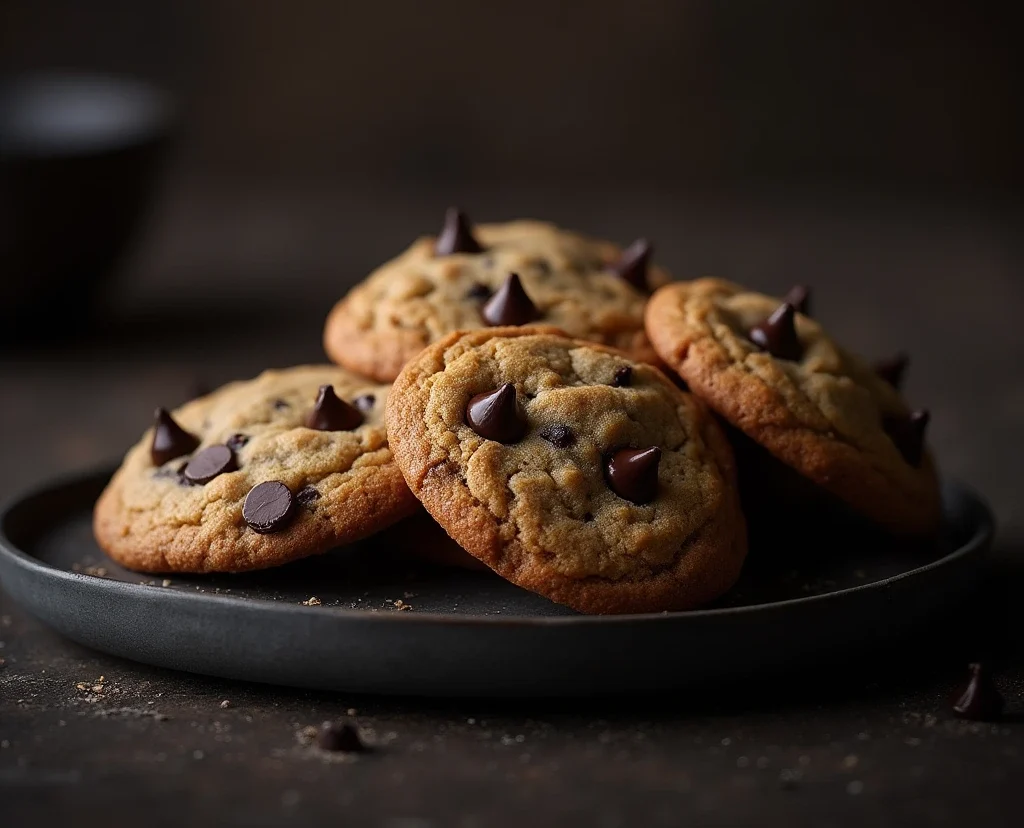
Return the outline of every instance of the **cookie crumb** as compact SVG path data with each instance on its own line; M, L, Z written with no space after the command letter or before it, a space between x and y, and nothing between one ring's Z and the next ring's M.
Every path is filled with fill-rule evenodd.
M354 708L348 708L347 711L347 715L352 716L358 715L357 714L357 710Z
M161 586L166 587L168 587L172 585L172 581L169 579L163 579L161 583Z
M405 602L401 599L396 599L392 604L400 611L409 611L413 609L413 607Z
M349 723L340 723L324 722L316 738L316 746L321 750L331 752L354 753L366 752L368 748L362 740L358 730L355 726Z
M320 606L322 603L320 599L315 596L311 596L311 597L301 603L306 606Z
M99 566L93 566L91 565L84 568L84 573L94 577L106 577L108 573L105 567Z
M230 700L225 699L221 701L219 707L222 709L227 709L233 706Z

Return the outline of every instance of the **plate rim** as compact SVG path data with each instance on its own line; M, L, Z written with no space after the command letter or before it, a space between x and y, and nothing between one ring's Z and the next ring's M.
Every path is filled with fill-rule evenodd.
M957 479L943 480L943 493L954 492L967 501L975 520L971 536L954 550L922 565L880 580L813 595L732 607L626 614L585 614L550 616L456 614L432 612L410 613L375 613L349 608L284 603L270 599L219 595L178 590L86 575L52 566L23 551L8 535L7 524L11 514L31 501L61 490L108 480L117 468L105 464L91 469L58 475L9 498L0 506L0 561L43 579L51 579L112 597L151 598L184 606L216 606L237 608L240 602L265 612L323 618L325 612L346 621L371 625L414 624L419 626L570 627L585 625L615 625L646 624L687 619L700 620L779 612L841 600L860 592L884 590L903 581L921 576L954 563L977 552L986 553L995 535L996 521L989 502L973 487ZM0 586L4 583L3 568L0 564Z

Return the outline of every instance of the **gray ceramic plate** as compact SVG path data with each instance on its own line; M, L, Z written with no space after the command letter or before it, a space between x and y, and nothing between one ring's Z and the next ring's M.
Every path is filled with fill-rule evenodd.
M687 613L622 616L582 616L508 584L493 574L432 568L404 558L400 550L364 544L264 573L163 579L128 572L105 559L91 538L91 506L109 475L109 471L51 485L17 500L0 516L0 574L5 589L24 607L70 639L109 653L155 665L223 677L339 691L441 696L561 696L684 689L841 653L846 661L861 648L893 641L959 600L977 583L994 528L989 509L971 490L956 484L945 487L946 530L940 546L922 550L849 531L816 530L810 537L754 546L742 582L716 607ZM302 604L315 595L321 605ZM396 600L412 607L400 612Z

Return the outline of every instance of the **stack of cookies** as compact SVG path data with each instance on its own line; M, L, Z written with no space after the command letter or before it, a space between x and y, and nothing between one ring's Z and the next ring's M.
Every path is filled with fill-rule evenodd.
M807 290L797 289L780 301L717 279L677 282L651 262L651 246L641 239L625 250L536 221L476 226L451 209L439 236L422 238L350 291L330 312L324 333L325 350L336 366L299 366L226 386L173 412L158 409L154 426L130 452L95 506L94 530L100 545L122 565L146 572L220 572L268 568L365 538L401 521L391 537L427 537L439 525L475 565L486 566L510 582L586 613L679 611L709 603L735 584L747 553L747 512L778 494L773 484L746 486L741 506L739 479L761 481L766 468L786 469L812 490L891 533L928 537L939 528L940 504L936 471L923 442L927 413L911 411L897 391L904 362L872 368L834 343L809 313Z

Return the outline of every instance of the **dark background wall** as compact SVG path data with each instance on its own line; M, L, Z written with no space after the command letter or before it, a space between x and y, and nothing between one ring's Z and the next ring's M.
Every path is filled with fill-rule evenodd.
M0 69L55 65L127 71L155 78L179 93L186 116L178 160L187 170L224 179L278 181L344 187L356 180L422 188L531 181L599 189L638 185L666 188L836 187L935 194L1013 194L1024 180L1017 26L995 2L957 3L674 0L520 0L514 3L401 0L373 3L301 0L287 2L7 0L0 4Z

